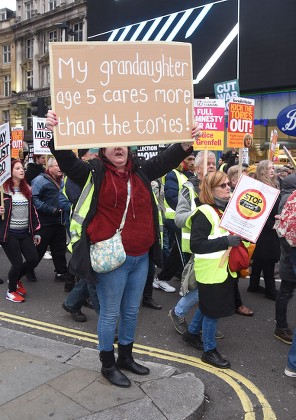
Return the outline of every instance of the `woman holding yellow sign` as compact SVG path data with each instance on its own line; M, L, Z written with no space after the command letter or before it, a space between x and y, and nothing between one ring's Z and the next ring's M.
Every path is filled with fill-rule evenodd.
M235 279L238 273L230 271L228 264L228 256L221 262L226 250L230 247L236 247L240 245L242 239L237 235L230 235L229 231L219 226L221 217L230 197L230 183L225 173L218 171L206 175L201 184L201 190L199 196L199 200L202 204L186 222L187 226L191 228L190 248L195 255L194 264L195 276L198 283L199 297L199 307L188 327L188 333L196 337L196 342L201 341L200 333L202 329L203 349L202 361L219 368L230 368L230 362L222 357L217 350L215 335L216 335L218 318L231 316L235 311Z

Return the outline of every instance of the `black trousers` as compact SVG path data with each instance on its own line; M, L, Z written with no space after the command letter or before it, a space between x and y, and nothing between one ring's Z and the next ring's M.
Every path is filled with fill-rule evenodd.
M153 289L153 282L155 274L155 265L152 259L152 258L149 257L149 264L147 277L145 287L143 293L143 297L149 298L147 297L152 297Z
M53 263L55 268L56 273L60 274L64 274L68 272L66 256L67 247L66 246L66 230L65 226L60 224L48 226L42 226L38 233L41 237L41 243L37 246L37 250L39 257L39 261L41 260L49 246L51 251Z
M17 288L17 283L23 276L27 271L31 271L38 265L39 259L37 251L31 236L29 233L19 236L9 235L7 242L1 243L3 249L11 264L11 267L8 274L9 286L9 292L15 292ZM22 260L24 255L25 261Z
M282 279L279 291L277 295L275 307L275 315L277 327L278 329L288 328L287 315L287 309L289 301L293 296L295 292L296 286L296 282L292 282L283 280Z
M277 288L275 286L275 282L274 273L276 260L264 259L253 259L252 267L252 271L250 277L250 287L255 287L259 286L260 280L261 270L263 273L266 291L273 291Z

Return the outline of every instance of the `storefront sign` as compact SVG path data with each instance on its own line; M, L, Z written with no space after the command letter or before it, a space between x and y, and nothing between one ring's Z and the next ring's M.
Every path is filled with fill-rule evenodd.
M236 234L249 241L255 243L258 238L280 192L279 190L247 176L242 174L238 183L223 215L221 221L220 226L228 230L232 233Z
M55 144L57 149L65 149L130 145L142 145L164 143L176 143L182 141L190 141L193 122L193 95L191 43L165 42L75 42L59 43L50 43L51 91L53 108L58 118L59 124L54 128Z
M280 131L281 131L285 134L291 136L296 136L296 103L285 108L278 114L277 121L277 125Z
M224 100L220 99L196 99L194 102L194 116L195 122L199 125L202 132L202 136L194 142L194 150L224 150L224 114L225 104Z

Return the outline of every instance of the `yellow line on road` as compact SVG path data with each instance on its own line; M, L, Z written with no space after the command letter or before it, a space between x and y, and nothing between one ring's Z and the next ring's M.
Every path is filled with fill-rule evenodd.
M204 370L213 374L227 383L235 392L240 400L245 414L244 420L253 420L256 418L252 404L248 396L241 385L242 385L256 397L261 405L264 420L276 420L276 417L270 405L262 393L253 383L243 376L230 369L224 370L210 366L204 363L198 358L162 349L147 346L135 343L134 348L135 353L146 355L164 360L168 360L188 365ZM72 329L57 325L36 320L16 315L0 312L0 319L6 322L21 325L29 328L43 331L92 343L97 343L97 335L75 329Z

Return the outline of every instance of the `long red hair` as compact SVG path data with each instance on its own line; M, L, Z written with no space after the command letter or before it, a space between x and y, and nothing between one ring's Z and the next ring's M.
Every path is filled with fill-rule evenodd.
M20 181L20 183L19 188L21 193L28 199L33 196L32 195L31 189L25 178ZM14 193L14 184L12 175L9 179L4 182L3 187L4 185L4 190L5 192L9 192L10 191ZM11 162L11 174L12 174L14 166L18 163L22 163L20 160L16 159Z

